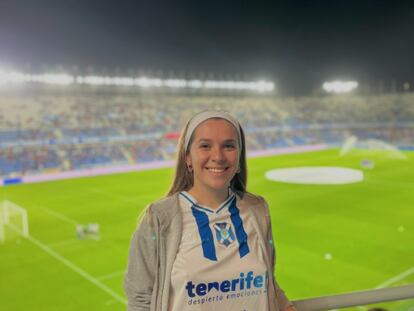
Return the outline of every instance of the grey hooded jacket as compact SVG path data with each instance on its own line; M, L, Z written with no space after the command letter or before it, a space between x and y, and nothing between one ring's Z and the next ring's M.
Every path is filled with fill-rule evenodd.
M181 241L182 219L180 212L178 192L149 205L145 215L133 236L131 241L127 271L124 282L124 287L128 300L128 311L166 311L168 307L172 267ZM247 203L257 223L259 237L267 250L266 261L270 278L268 291L269 311L283 311L292 304L280 288L274 278L275 252L272 235L270 216L268 206L263 198L246 192L242 199L237 195L237 207Z

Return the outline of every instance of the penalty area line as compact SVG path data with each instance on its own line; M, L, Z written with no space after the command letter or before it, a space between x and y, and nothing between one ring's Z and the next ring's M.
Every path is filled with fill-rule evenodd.
M383 283L376 287L378 289L387 287L392 284L401 280L411 275L412 274L414 274L414 267L413 267L409 269L396 276L391 278L387 280Z
M65 222L70 224L77 225L77 224L80 223L73 219L68 217L65 215L59 212L52 210L48 208L42 207L37 207L42 210L46 213L55 217Z
M58 241L50 244L48 246L52 248L58 247L70 244L73 244L79 242L79 239L73 239L75 238L71 239L70 239Z
M126 271L127 270L122 270L118 271L105 275L98 277L97 278L97 279L103 281L101 280L105 280L125 275Z
M40 241L29 235L29 236L25 238L37 246L45 252L84 278L108 294L117 301L125 305L127 304L126 299L115 292L107 286L94 277L89 274L77 266L67 259L62 256Z

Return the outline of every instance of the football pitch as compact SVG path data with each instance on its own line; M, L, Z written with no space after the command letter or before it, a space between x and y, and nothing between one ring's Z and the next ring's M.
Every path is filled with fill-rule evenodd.
M392 159L383 153L360 151L341 158L336 149L322 151L248 159L249 171L248 190L266 198L271 209L273 230L277 251L276 275L281 286L292 300L383 287L389 287L414 283L414 153L406 152L407 160ZM24 239L11 229L6 230L6 242L0 245L0 310L14 311L83 310L126 310L126 304L122 286L127 259L130 238L137 224L138 216L147 204L165 195L172 180L173 170L169 168L122 174L31 184L0 187L0 201L8 200L26 209L29 217L30 237ZM375 168L364 170L363 182L344 185L314 185L277 183L263 177L270 169L306 166L336 166L361 169L361 160L367 158L375 162ZM100 239L77 239L76 224L98 223L100 227ZM414 309L414 299L376 305L399 311ZM364 310L371 306L358 308Z

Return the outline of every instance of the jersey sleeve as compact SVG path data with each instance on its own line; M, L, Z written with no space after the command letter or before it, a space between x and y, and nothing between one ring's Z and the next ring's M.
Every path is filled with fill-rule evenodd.
M128 302L127 311L149 311L150 309L152 295L155 281L157 264L157 239L151 214L147 212L140 222L131 239L128 260L128 266L124 282L124 288Z

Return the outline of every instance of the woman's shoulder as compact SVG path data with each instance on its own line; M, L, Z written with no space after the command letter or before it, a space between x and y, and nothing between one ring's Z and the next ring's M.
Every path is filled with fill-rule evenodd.
M258 203L266 203L265 199L260 195L254 193L248 192L244 192L242 198L242 200Z
M154 201L148 205L147 209L149 209L151 213L152 212L158 214L167 214L171 216L171 213L175 213L175 209L178 209L178 193L175 194L166 196Z
M166 196L159 199L147 205L146 210L146 215L151 219L157 218L160 223L165 223L163 222L169 223L171 219L179 213L178 193Z
M268 205L265 199L260 195L255 194L250 192L245 192L241 200L245 203L251 205L256 209L267 214L268 214Z

